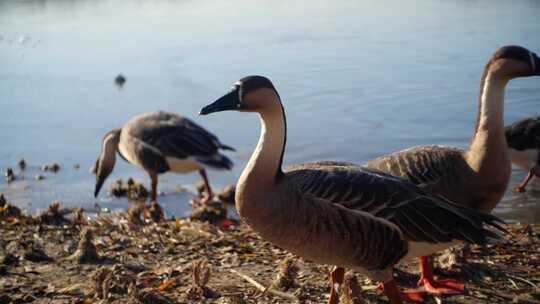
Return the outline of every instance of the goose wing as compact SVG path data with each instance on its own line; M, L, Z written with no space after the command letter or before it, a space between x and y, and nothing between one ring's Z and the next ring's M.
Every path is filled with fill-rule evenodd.
M423 187L427 186L431 187L439 183L445 183L457 180L458 172L463 166L463 150L451 147L438 145L431 145L427 146L422 146L414 147L386 155L381 156L367 162L364 167L373 168L379 170L404 178L419 186Z
M189 157L211 157L218 153L218 149L224 149L233 150L232 148L225 145L220 142L217 137L189 119L180 116L175 114L163 112L158 112L148 116L138 125L130 130L131 135L136 137L143 142L159 151L165 157L173 157L181 159Z
M540 117L534 117L532 118L528 118L514 123L505 127L505 134L508 145L510 147L521 151L529 149L540 149Z
M363 211L390 221L398 226L408 240L432 243L440 243L449 242L456 239L475 243L483 243L489 239L499 238L498 234L484 228L483 224L490 225L499 229L504 230L499 224L500 220L490 215L479 213L467 208L461 207L441 197L429 195L413 184L405 180L371 169L367 169L357 166L340 166L322 165L315 168L310 165L303 168L298 167L286 173L288 177L295 180L302 192L352 210Z
M290 201L285 212L279 211L279 216L274 217L278 222L270 221L271 225L272 236L268 238L272 241L272 237L276 237L275 242L295 253L309 259L324 263L345 266L359 266L368 270L383 270L391 267L408 253L408 243L404 235L396 225L385 219L360 210L350 209L338 204L333 204L325 199L314 196L308 193L303 193L292 183L283 189L287 194L287 198L292 193L296 194ZM292 230L286 227L298 227ZM287 238L282 236L288 234Z

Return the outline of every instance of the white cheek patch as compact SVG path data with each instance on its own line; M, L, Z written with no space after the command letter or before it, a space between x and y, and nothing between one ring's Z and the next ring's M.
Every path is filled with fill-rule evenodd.
M236 81L231 88L231 90L233 90L237 89L238 91L238 97L239 103L235 106L238 108L242 107L241 106L242 98L242 82L240 81Z
M533 54L530 51L529 54L531 65L533 72L537 71L536 70L535 62Z

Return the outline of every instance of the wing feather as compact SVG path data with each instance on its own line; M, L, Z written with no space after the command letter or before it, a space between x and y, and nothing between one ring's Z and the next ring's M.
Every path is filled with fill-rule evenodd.
M325 165L316 166L301 166L286 173L300 185L306 195L310 195L344 207L353 210L366 212L395 223L409 240L433 243L461 240L477 243L482 243L493 234L483 227L487 225L503 231L503 227L497 224L499 220L491 215L489 218L465 207L461 207L445 199L427 194L418 187L410 182L375 170L349 165L345 166ZM350 195L332 195L339 192L350 193ZM309 187L303 186L305 182Z

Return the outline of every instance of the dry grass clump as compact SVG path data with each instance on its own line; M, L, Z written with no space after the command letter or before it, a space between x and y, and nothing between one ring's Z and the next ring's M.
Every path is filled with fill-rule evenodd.
M146 210L146 214L149 219L153 221L151 222L157 223L161 222L165 220L164 212L163 208L156 202L154 200Z
M116 295L126 295L128 292L128 287L136 282L133 273L119 265L116 265L111 267L100 267L92 274L91 278L93 283L94 297L98 299L108 299L112 298Z
M143 200L147 198L149 194L148 190L140 183L135 181L131 176L126 183L121 179L116 180L108 189L108 195L116 197L127 197L132 200Z
M60 201L54 201L47 209L37 216L37 220L39 224L50 225L62 225L70 222L63 216L71 211L60 210Z
M15 206L10 204L5 198L3 194L0 194L0 220L2 219L11 220L15 219L21 216L22 214L21 209Z
M287 290L296 286L296 281L300 268L295 258L287 257L280 263L279 268L279 272L277 275L273 285L282 290Z
M191 286L186 293L186 298L193 301L198 300L209 298L213 298L217 297L217 294L207 286L211 276L211 270L209 266L207 261L203 260L202 261L194 262L192 265L192 281Z
M97 251L96 247L93 243L93 231L88 226L81 231L80 236L80 240L78 244L77 250L68 259L74 260L81 264L86 263L95 263L99 261L100 257Z
M362 290L360 286L356 276L351 272L347 272L345 275L343 284L341 284L340 289L340 304L360 304L367 303L365 299L362 295Z

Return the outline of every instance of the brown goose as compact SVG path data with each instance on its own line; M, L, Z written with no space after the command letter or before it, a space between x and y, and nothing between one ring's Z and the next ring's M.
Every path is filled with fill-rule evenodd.
M516 192L524 192L526 186L532 177L535 176L540 177L540 117L534 117L532 118L527 118L514 123L505 127L505 132L506 140L508 144L510 159L513 164L523 169L528 171L528 174L521 184L512 190Z
M502 197L507 187L511 171L510 159L506 142L503 118L504 92L508 81L517 77L540 76L540 59L536 54L520 46L505 46L497 50L486 65L482 76L476 125L468 150L444 146L427 146L415 147L376 158L366 163L367 167L377 169L396 176L408 179L429 192L441 195L450 200L464 206L487 213L491 212ZM433 263L431 258L421 257L422 274L419 284L424 285L428 291L435 293L456 293L456 289L462 291L464 285L452 280L436 282L432 274Z
M180 173L186 173L198 170L204 181L207 195L198 203L204 204L211 200L213 195L206 173L205 168L221 169L230 170L233 165L227 156L219 153L218 149L231 150L235 149L221 143L216 136L207 131L187 118L169 112L152 112L139 115L131 119L120 129L110 130L102 139L102 149L93 170L96 176L95 196L97 196L105 180L111 173L115 164L117 152L126 161L142 168L147 171L151 179L151 200L156 202L158 174L170 171Z
M266 78L259 76L250 76L237 81L229 93L201 110L202 115L220 111L233 110L244 112L255 112L260 115L262 127L259 143L237 182L235 201L237 209L242 219L265 239L304 258L320 263L338 266L332 274L332 286L329 303L338 303L333 283L339 283L344 267L355 269L382 283L383 291L392 303L400 303L404 300L422 300L419 291L404 292L397 289L392 276L392 267L403 259L432 253L461 240L478 243L498 238L497 234L483 228L484 223L504 230L495 217L458 206L446 200L428 195L410 182L378 171L365 169L347 163L333 162L312 163L294 166L282 172L282 163L286 140L286 118L279 96L272 83Z

